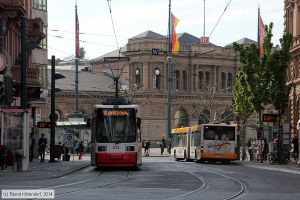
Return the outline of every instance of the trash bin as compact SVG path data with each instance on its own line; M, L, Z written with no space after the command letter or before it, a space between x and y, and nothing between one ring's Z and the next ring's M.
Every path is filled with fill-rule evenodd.
M60 145L55 145L55 156L53 156L59 160L61 159L62 152L63 150L62 151L62 146Z
M68 149L68 147L64 147L63 161L70 161L69 147Z

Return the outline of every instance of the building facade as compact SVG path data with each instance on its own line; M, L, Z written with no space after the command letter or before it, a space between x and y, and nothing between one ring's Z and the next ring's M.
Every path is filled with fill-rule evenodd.
M238 67L238 63L236 55L232 47L222 47L211 44L204 46L199 44L200 39L187 33L179 34L180 50L177 55L173 55L172 62L172 119L171 121L172 127L189 126L203 122L214 121L223 121L225 115L231 113L232 95L232 89ZM167 56L167 37L151 31L147 31L129 39L126 47L99 57L90 61L92 72L99 73L109 69L113 70L115 75L119 75L127 84L123 89L128 97L134 102L141 105L140 113L142 120L142 136L144 140L148 139L154 141L160 140L162 136L167 136L167 120L168 94L167 83L168 79Z
M291 88L289 96L289 109L291 120L291 134L297 135L297 123L299 119L299 115L300 91L300 72L299 74L300 68L300 0L285 0L285 16L284 14L285 20L285 31L291 34L293 38L291 48L290 50L291 58L290 64L287 71L287 83Z
M22 55L26 55L24 57L26 68L27 104L27 108L30 114L29 124L29 128L28 132L32 131L34 121L35 109L35 104L39 104L40 98L40 89L46 86L47 82L46 78L47 54L47 41L46 37L47 33L47 0L0 0L0 14L1 28L0 39L0 53L5 56L6 62L5 69L0 71L2 84L5 85L3 96L1 100L2 116L4 121L1 125L2 138L6 139L9 144L4 144L14 149L15 146L20 147L22 142L22 130L23 119L18 112L18 108L20 107L21 91L21 73ZM13 96L12 102L6 101L11 92ZM25 47L23 52L21 47ZM24 22L22 26L22 17ZM7 81L11 78L11 82ZM26 27L22 30L22 27Z

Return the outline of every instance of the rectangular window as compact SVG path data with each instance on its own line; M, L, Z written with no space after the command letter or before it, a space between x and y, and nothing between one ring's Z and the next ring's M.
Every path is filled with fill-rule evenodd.
M33 0L33 8L43 10L47 10L47 0Z
M47 88L47 67L46 65L42 65L40 66L39 67L39 78L42 88Z
M47 28L45 25L43 28L43 32L46 36L40 43L40 47L44 49L47 49L47 36L48 38L47 32Z
M205 126L204 129L204 139L207 140L225 140L234 141L235 139L235 127L231 126Z

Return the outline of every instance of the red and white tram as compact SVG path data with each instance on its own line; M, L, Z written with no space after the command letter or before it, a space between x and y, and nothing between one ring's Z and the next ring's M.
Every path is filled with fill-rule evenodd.
M141 133L140 129L141 121L137 116L137 105L130 105L123 102L116 98L116 101L110 101L110 104L96 105L93 108L92 129L91 146L91 165L99 167L134 167L142 165L142 152Z

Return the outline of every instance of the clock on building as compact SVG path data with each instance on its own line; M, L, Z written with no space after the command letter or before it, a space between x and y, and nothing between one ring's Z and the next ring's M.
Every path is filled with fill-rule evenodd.
M160 71L157 67L155 70L155 74L158 75L160 75Z
M140 75L140 69L138 67L135 72L136 75Z

